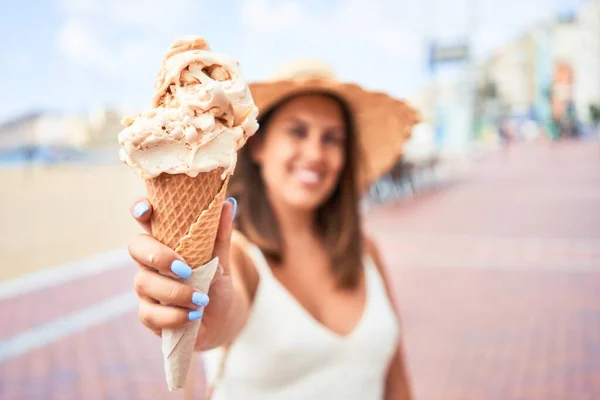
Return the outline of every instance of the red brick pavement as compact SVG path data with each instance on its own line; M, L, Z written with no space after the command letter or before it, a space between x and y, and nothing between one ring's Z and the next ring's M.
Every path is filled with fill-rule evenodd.
M517 147L507 158L497 154L477 165L473 172L452 187L372 211L367 219L368 227L378 239L392 277L402 309L408 362L417 400L566 400L600 399L600 152L597 147L579 143L565 143L552 147ZM0 399L156 399L181 398L181 394L169 394L165 389L159 341L140 326L133 312L0 364ZM133 272L115 275L113 271L0 303L0 339L128 290Z
M519 147L507 157L498 155L478 165L466 179L443 191L428 194L372 212L367 223L379 242L393 277L403 315L408 360L417 399L462 400L567 400L600 399L600 152L597 146L583 143L564 143L554 147Z
M145 330L138 321L136 313L130 313L123 316L17 358L0 364L0 400L68 400L83 399L87 400L124 399L182 399L181 393L169 393L165 384L162 357L159 339ZM202 398L198 387L198 399Z
M515 150L508 158L497 155L473 166L473 171L467 178L457 183L449 189L419 196L396 205L376 210L369 215L369 224L392 235L422 233L426 234L475 235L486 237L517 238L535 238L600 239L600 214L598 205L600 200L600 146L587 143L564 143L554 147L536 146L524 146Z
M77 280L76 284L69 282L13 297L8 301L0 302L0 340L5 339L15 334L53 320L80 309L91 306L110 297L124 293L132 288L133 277L136 270L136 266L125 266L111 271L96 274Z
M414 389L418 399L471 400L537 399L542 400L579 400L600 398L600 274L576 273L565 271L512 270L441 268L406 268L394 278L402 307L409 366L414 382Z

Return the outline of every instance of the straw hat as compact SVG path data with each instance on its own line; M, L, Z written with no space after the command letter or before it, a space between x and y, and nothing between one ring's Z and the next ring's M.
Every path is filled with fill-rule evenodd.
M369 91L353 83L344 83L337 80L331 68L323 63L315 61L299 61L287 65L275 73L269 81L250 83L249 87L260 113L264 113L287 97L305 92L322 92L334 94L345 100L350 107L356 127L358 142L361 147L359 161L359 182L361 190L365 189L393 166L403 152L404 143L410 138L412 128L420 119L419 114L407 104L384 93Z

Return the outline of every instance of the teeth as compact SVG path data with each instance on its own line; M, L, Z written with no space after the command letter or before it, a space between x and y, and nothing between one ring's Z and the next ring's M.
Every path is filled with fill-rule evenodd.
M302 169L296 169L296 175L299 180L305 183L309 183L311 184L318 183L320 180L320 175L316 172L310 170Z

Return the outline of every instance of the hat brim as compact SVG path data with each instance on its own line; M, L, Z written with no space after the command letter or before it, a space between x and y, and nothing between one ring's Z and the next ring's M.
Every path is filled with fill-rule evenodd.
M391 169L403 153L404 145L411 136L413 126L421 120L418 112L407 104L384 93L365 90L357 84L317 79L308 80L283 80L267 82L250 83L249 87L260 114L266 113L269 109L288 97L308 92L330 93L343 99L349 106L356 126L356 130L360 147L360 157L358 161L359 181L360 191L364 191L383 174Z

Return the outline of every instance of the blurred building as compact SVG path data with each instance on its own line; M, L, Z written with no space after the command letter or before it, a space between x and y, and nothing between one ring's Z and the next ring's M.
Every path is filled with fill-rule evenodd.
M408 142L404 144L403 160L415 164L426 162L436 158L438 154L438 150L436 146L434 128L429 122L423 122L416 125L413 129L412 134Z
M543 125L548 125L548 121L590 124L591 120L590 110L592 105L600 105L600 0L583 1L577 14L559 16L553 21L533 26L518 38L508 43L497 51L493 56L478 66L478 84L479 100L485 103L495 100L502 104L501 113L513 118L534 120Z
M563 40L565 55L569 55L573 58L564 57L564 61L570 62L573 69L574 80L573 85L573 100L577 114L586 123L590 123L590 105L600 105L600 0L583 1L575 23L575 32L570 35L573 41L570 45ZM556 59L563 62L563 54L557 54ZM569 53L567 47L571 49Z
M449 39L433 39L428 42L428 66L431 79L430 83L412 96L411 100L418 106L425 120L429 122L428 135L433 132L433 141L437 153L443 157L461 157L470 153L473 128L473 97L474 79L471 47L468 38L459 38Z
M101 149L106 148L113 150L118 147L117 136L122 127L121 122L121 113L115 110L102 108L94 110L86 117L44 112L34 112L20 116L0 124L0 151L7 151L29 147L68 147Z
M38 112L33 112L10 120L0 124L0 151L11 150L31 145L35 142L35 133L37 124L42 114Z
M436 86L430 83L420 87L415 93L408 97L408 100L412 106L420 111L422 120L428 122L432 122L434 118L433 111L435 106L436 96Z
M535 68L536 64L535 49L535 42L531 34L526 34L521 38L510 43L502 48L478 70L483 76L485 83L494 85L496 92L492 95L501 99L505 106L505 111L513 115L521 115L529 113L535 93Z
M0 151L9 151L27 147L82 147L88 139L89 131L86 119L72 115L62 115L50 113L34 112L10 120L0 125Z
M436 101L434 110L436 122L435 127L435 141L441 154L452 157L467 155L471 149L470 143L471 139L473 110L471 100L471 79L468 69L458 70L439 74L436 86Z
M116 110L108 108L100 108L91 111L88 117L89 125L89 137L86 145L91 148L113 150L118 148L118 144L117 135L124 127L121 125L122 113Z

